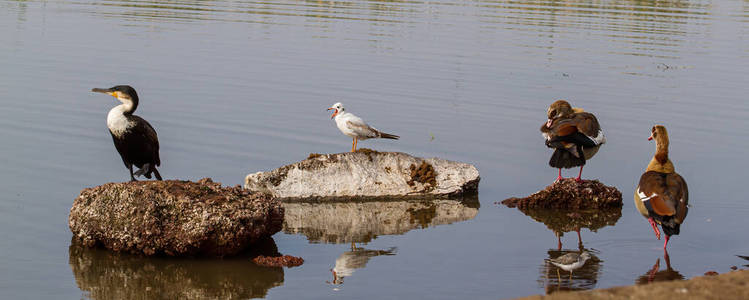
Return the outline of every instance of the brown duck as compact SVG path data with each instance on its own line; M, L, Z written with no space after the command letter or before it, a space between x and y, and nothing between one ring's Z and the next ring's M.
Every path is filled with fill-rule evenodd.
M665 127L661 125L657 125L652 128L652 132L648 140L656 140L656 153L648 165L646 171L641 177L634 195L635 205L640 213L647 218L653 229L657 239L660 239L660 232L656 224L660 224L665 234L664 250L666 249L670 236L679 234L681 225L688 213L688 190L687 185L683 178L675 172L673 163L668 159L668 149L669 143L668 134Z
M558 100L550 105L547 111L548 120L540 129L546 140L546 145L550 148L555 149L549 162L550 166L559 169L557 181L563 179L561 175L561 168L571 168L580 166L580 170L578 176L575 180L581 183L581 175L583 167L587 161L595 155L602 144L606 142L604 134L596 118L593 114L586 112L579 108L573 108L566 100Z

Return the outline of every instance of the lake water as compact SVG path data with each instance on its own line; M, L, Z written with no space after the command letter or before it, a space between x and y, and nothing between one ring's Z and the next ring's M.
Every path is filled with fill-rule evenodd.
M276 1L0 1L0 289L6 298L254 298L505 298L570 289L602 288L646 281L657 260L661 270L653 280L698 276L709 270L723 272L746 263L734 255L749 255L746 189L749 74L749 1ZM351 141L337 130L325 109L338 101L383 131L401 135L401 140L367 140L358 146L474 163L482 174L478 198L465 202L407 202L287 207L286 229L273 237L279 252L304 257L304 266L286 269L257 268L245 257L222 260L143 258L72 246L67 220L73 200L83 188L129 179L105 126L106 113L117 101L90 89L128 83L136 88L142 100L137 113L156 127L161 141L162 176L194 180L208 176L227 185L241 184L246 173L272 169L305 158L310 153L348 152ZM527 195L551 184L557 172L546 164L550 154L537 130L545 120L546 107L556 99L565 99L596 114L609 139L582 174L621 189L625 207L602 217L581 233L583 246L594 255L582 271L558 276L547 260L579 247L575 231L564 233L560 252L555 233L573 229L554 226L564 216L527 215L494 203L509 197ZM670 270L648 223L632 205L632 192L655 148L646 140L654 123L667 125L671 139L671 159L689 184L692 207L680 234L669 245ZM358 212L381 216L362 221ZM312 220L309 214L337 216Z

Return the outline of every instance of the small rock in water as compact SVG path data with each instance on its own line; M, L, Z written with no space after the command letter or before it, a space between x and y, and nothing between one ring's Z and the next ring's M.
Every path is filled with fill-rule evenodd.
M253 262L258 265L266 267L294 267L302 265L305 261L300 257L298 257L287 255L273 257L265 256L260 256L254 257Z
M580 183L577 182L573 179L563 179L548 186L544 189L529 196L524 198L510 198L500 202L509 207L516 207L522 209L538 208L547 209L551 208L572 209L590 209L622 207L622 193L614 187L605 185L596 180L586 180Z
M730 269L732 270L736 270L739 268L736 266L731 266Z
M271 236L282 229L283 209L280 202L268 195L249 191L238 187L224 187L207 178L196 182L171 180L110 183L96 187L84 189L75 200L69 216L69 226L75 239L89 247L100 245L114 251L150 255L163 254L171 256L222 256L236 254L260 239Z
M706 276L714 276L719 275L719 273L715 271L708 271L703 274Z

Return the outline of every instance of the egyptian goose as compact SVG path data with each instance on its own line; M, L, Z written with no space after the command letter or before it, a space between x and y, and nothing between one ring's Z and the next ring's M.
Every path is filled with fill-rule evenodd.
M665 252L670 236L679 234L681 224L684 220L688 211L688 190L686 182L679 174L675 172L673 163L668 159L668 149L669 143L668 134L665 127L661 125L657 125L652 128L649 140L655 139L656 145L656 153L648 165L646 171L641 177L638 185L634 194L635 205L640 213L647 218L657 238L660 239L660 232L656 224L660 224L666 236L663 248Z
M326 110L335 110L331 117L331 118L335 120L337 126L342 133L353 138L351 152L355 152L357 146L358 140L365 140L371 138L399 139L399 136L382 132L370 126L360 118L353 114L346 111L341 102L339 102L334 104Z
M587 161L595 155L602 144L606 142L604 134L596 118L593 114L586 112L579 108L572 108L568 102L563 100L558 100L550 105L547 111L548 120L540 129L546 141L546 145L555 150L549 162L549 166L560 169L556 181L563 179L561 175L561 168L569 168L580 166L580 170L578 176L575 180L581 183L581 175L583 167Z

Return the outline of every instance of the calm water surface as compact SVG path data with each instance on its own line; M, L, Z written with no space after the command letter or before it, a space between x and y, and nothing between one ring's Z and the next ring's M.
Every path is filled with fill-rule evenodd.
M587 289L696 276L708 270L723 272L743 262L734 255L748 255L746 181L748 138L749 2L743 1L215 1L0 1L0 267L0 289L7 298L213 297L328 298L503 298L568 289ZM464 202L404 202L289 206L284 231L273 236L279 252L305 257L304 266L288 269L258 269L244 257L222 260L147 259L72 246L67 221L70 205L82 188L128 179L105 125L106 112L117 103L112 98L89 92L91 88L127 83L135 86L142 100L138 112L159 130L163 176L193 180L208 176L227 185L240 184L247 173L272 169L306 157L308 153L331 153L349 150L350 140L338 132L325 109L338 100L382 130L400 135L400 141L368 140L359 146L475 163L482 175L479 198ZM522 212L493 204L508 197L526 195L548 185L557 174L546 165L551 152L545 147L538 131L550 102L563 98L598 115L609 141L586 167L584 175L621 188L625 205L621 211L574 215ZM689 184L692 207L681 234L671 241L668 264L649 226L632 205L632 191L655 148L646 139L655 121L670 128L672 159ZM558 276L547 260L580 248L572 223L582 227L582 245L594 255L583 270ZM557 234L564 246L558 251Z

